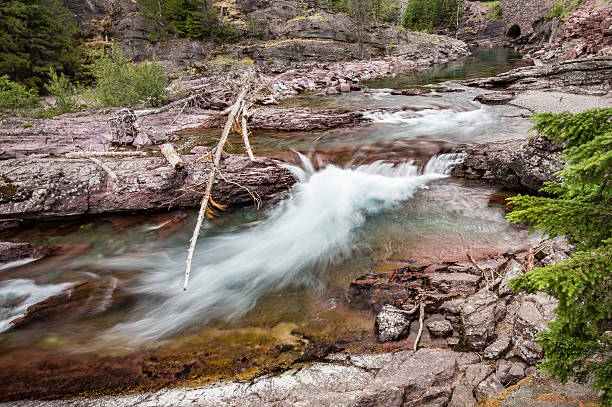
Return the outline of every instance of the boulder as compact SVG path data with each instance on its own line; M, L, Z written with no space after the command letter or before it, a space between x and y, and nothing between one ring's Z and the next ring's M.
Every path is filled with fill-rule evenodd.
M468 296L475 293L478 287L481 277L476 275L464 273L432 273L427 275L431 289L443 293L448 293L454 296L462 296L460 297Z
M8 262L22 259L31 257L35 254L35 249L30 243L26 243L0 242L0 263Z
M541 261L544 266L550 266L561 263L567 260L569 260L570 257L566 254L562 252L555 252L551 254L542 259Z
M523 266L513 258L508 263L506 267L503 272L503 279L499 286L498 291L501 296L507 295L513 293L513 291L509 284L509 280L520 276L524 274L525 270Z
M512 344L510 338L506 337L503 337L498 339L490 345L486 347L483 353L484 358L489 359L497 359L501 357L508 351Z
M427 327L433 337L447 337L453 334L453 327L451 323L447 320L439 320L437 321L428 322Z
M496 322L503 318L505 311L505 302L501 300L492 292L486 290L482 290L466 299L461 309L461 320L463 328L464 341L468 348L475 350L483 350L486 346L488 342L494 335Z
M475 96L474 100L487 105L502 105L506 104L515 98L515 94L507 92L492 92Z
M408 333L411 321L411 317L403 310L387 304L382 309L377 316L375 324L377 333L378 340L381 342L387 342L397 340Z
M525 297L522 301L514 323L512 340L515 346L515 350L523 360L532 365L539 363L542 359L543 355L543 351L536 341L536 335L547 328L546 323L554 319L554 310L558 303L555 299L539 292L537 295L530 295Z
M474 391L474 394L477 401L480 401L486 398L495 396L495 395L504 390L504 386L500 382L494 372L484 380L477 385Z
M476 406L477 402L473 395L473 388L462 384L458 384L453 390L453 391L450 403L447 407L459 407Z

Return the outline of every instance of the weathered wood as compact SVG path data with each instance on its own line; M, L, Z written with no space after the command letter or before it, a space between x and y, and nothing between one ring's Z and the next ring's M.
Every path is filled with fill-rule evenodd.
M163 155L166 159L172 168L179 169L184 168L184 162L178 153L177 153L172 145L168 143L161 145L160 149Z
M241 123L242 135L246 150L249 157L254 162L254 156L250 145L248 127L247 121L248 115L248 107L243 105L242 110L241 119Z
M242 102L249 90L247 86L242 90L233 106L224 129L222 135L216 148L215 155L207 182L205 191L201 203L197 221L191 240L186 261L186 268L184 282L184 290L187 289L193 255L201 227L210 198L214 181L215 180L216 170L219 166L224 147L236 116L242 104Z

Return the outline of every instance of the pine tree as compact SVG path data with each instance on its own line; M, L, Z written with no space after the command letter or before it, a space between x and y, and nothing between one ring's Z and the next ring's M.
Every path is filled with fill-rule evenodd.
M0 75L7 74L12 80L42 89L43 82L46 81L50 68L73 76L80 64L82 55L77 37L78 29L70 13L59 0L5 0L0 3Z
M584 382L593 376L596 388L603 391L602 402L605 407L612 404L612 108L589 111L574 115L568 113L535 115L535 128L539 134L566 143L563 157L569 165L558 174L562 182L550 183L541 191L549 196L536 197L519 195L509 200L515 207L508 217L510 222L527 222L532 230L538 228L551 236L564 235L576 246L571 259L561 264L536 269L513 281L514 288L532 292L542 291L558 299L557 319L549 325L550 330L541 333L539 337L547 358L540 367L563 382L571 378Z

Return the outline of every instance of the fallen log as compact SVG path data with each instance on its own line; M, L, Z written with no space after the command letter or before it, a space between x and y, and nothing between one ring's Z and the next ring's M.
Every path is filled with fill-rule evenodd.
M3 219L35 220L106 213L152 211L163 211L176 208L198 208L210 171L210 163L201 163L196 155L183 156L186 171L177 171L169 167L164 157L99 158L117 177L117 191L107 187L108 173L88 159L12 159L0 161L0 174L8 174L0 178L0 211ZM268 159L258 158L253 162L245 155L226 155L218 167L225 177L215 181L212 195L216 202L233 206L253 204L253 196L239 184L247 188L254 194L265 199L280 191L288 189L294 182L291 173Z
M176 151L172 145L168 143L161 145L160 149L163 155L166 159L172 168L176 169L180 169L184 168L184 162L180 156Z

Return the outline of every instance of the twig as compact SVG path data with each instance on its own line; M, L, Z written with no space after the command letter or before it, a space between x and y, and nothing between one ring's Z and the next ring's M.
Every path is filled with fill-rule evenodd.
M414 343L413 350L416 352L418 348L419 341L420 341L423 330L424 320L424 312L425 310L424 303L421 301L419 305L419 312L420 310L419 319L419 330L416 338Z
M489 279L487 273L487 271L480 266L474 259L469 252L469 250L467 250L467 256L471 263L481 272L487 283L487 290L491 290L493 288L489 286ZM491 280L492 282L493 280L493 276L492 274ZM492 273L492 269L491 272Z
M533 270L534 266L534 249L532 244L531 246L530 244L527 258L526 271L528 272Z
M396 269L391 276L388 281L388 283L389 283L393 282L397 275L400 269Z
M244 101L243 103L242 113L241 117L242 125L242 135L246 150L249 157L251 161L255 161L251 148L248 135L247 121L248 109L245 105L244 107Z
M210 197L216 173L216 169L219 165L221 158L224 146L227 140L234 118L238 112L242 101L248 92L249 86L247 86L242 91L234 104L216 149L215 156L206 187L204 195L202 199L197 221L191 240L186 263L186 267L184 283L184 290L187 289L193 255L205 213Z
M145 152L140 152L128 151L124 152L102 151L90 151L86 152L70 152L65 154L65 157L71 159L87 158L96 157L128 157L141 156L145 156L148 154Z
M262 202L261 198L260 197L257 192L252 192L249 188L242 185L237 182L229 180L225 176L219 169L220 168L216 168L216 171L219 176L226 182L237 186L245 190L253 199L255 203L258 210L261 208ZM213 163L210 164L213 165Z
M96 158L92 157L87 157L87 159L93 162L105 171L108 175L111 181L111 185L116 192L118 189L118 179L115 173L105 164L101 161Z
M174 124L178 119L181 115L185 108L188 104L190 100L189 100L187 101L186 101L181 109L178 114L171 123L170 126L174 125Z

